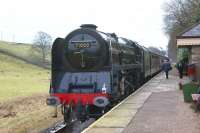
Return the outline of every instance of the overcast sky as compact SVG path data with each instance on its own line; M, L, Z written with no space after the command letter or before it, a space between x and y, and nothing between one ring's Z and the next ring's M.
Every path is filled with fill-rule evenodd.
M94 24L98 26L98 30L105 32L115 32L119 36L125 37L134 40L147 47L152 46L166 48L168 40L163 31L163 9L162 11L163 3L167 0L0 0L0 39L9 41L24 42L32 43L35 35L38 31L42 31L46 32L51 35L54 39L57 37L65 37L68 33L77 28L82 24L86 23L90 23Z

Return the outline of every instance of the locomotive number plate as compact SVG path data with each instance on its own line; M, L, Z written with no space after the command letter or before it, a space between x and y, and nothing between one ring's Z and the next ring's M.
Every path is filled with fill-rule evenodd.
M75 47L78 48L89 48L90 46L90 44L88 43L79 43L75 44Z

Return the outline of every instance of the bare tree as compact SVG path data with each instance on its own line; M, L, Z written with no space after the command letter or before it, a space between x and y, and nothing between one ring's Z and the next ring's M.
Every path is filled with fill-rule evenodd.
M51 47L52 41L52 37L48 34L44 32L40 31L35 35L35 37L33 43L32 49L38 52L42 58L43 63L45 63L47 57L47 53L48 54Z
M183 31L187 28L196 23L199 21L200 21L200 0L172 0L165 3L164 8L165 13L164 18L165 25L164 28L165 33L168 35L169 39L168 47L168 51L169 57L173 59L175 62L176 58L176 48L177 50L176 43L176 35Z

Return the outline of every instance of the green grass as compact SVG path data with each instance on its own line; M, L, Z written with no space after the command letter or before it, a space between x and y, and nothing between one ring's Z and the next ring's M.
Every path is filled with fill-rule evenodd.
M30 44L21 44L11 43L0 41L0 49L1 49L10 53L14 54L14 55L26 58L28 58L30 54L30 50L31 46Z
M46 70L36 66L29 64L25 62L9 56L0 53L0 101L8 100L11 99L24 96L29 96L38 93L46 93L47 95L49 88L49 76L50 78L49 70Z
M57 118L51 118L53 112L52 108L48 107L45 102L49 91L49 87L50 69L44 69L35 65L26 62L32 61L37 59L37 57L31 56L31 50L30 52L31 45L27 44L21 44L9 43L0 41L0 101L0 132L4 133L5 132L14 132L18 133L27 132L31 132L33 131L38 132L42 129L47 128L55 122L62 119L61 115ZM10 113L13 113L17 115L11 116ZM21 61L19 57L24 58ZM23 61L24 59L29 61Z
M0 41L0 50L2 50L11 54L25 59L31 62L39 64L42 62L41 54L37 53L39 52L34 51L31 49L32 45L30 44L16 43L12 43L8 42ZM50 62L50 52L49 50L47 57L47 62Z

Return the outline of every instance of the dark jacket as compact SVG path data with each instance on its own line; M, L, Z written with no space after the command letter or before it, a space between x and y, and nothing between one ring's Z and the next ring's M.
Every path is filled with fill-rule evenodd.
M166 72L170 71L172 68L170 63L169 62L165 62L164 64L163 62L162 70Z
M183 71L184 67L183 68L183 63L182 62L178 62L176 65L176 67L178 70L179 71Z

